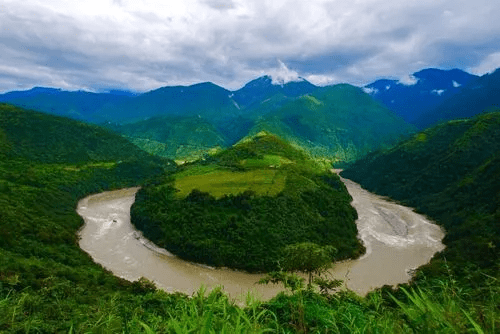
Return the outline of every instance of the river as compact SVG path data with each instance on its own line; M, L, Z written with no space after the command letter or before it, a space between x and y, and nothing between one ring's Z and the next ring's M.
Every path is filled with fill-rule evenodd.
M133 226L130 221L130 208L134 201L137 188L130 188L121 190L106 192L86 197L79 202L77 211L83 218L85 223L79 233L80 239L80 247L85 251L98 263L118 276L131 281L144 277L154 282L160 288L170 292L179 291L192 295L203 283L209 290L218 285L222 285L229 296L243 302L248 292L261 299L269 299L281 290L280 286L255 284L263 275L236 271L225 268L213 268L184 261L157 247L143 237ZM335 264L328 274L335 278L342 279L346 287L362 295L378 287L408 282L411 277L412 270L428 262L434 254L444 248L441 241L444 236L443 231L425 217L416 213L410 208L399 205L362 189L358 184L346 179L342 179L353 199L352 204L358 213L357 225L359 236L368 251L358 259Z

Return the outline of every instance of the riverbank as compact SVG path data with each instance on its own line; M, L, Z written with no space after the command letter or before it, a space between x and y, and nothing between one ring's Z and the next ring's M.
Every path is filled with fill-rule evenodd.
M211 289L219 285L233 298L242 299L249 290L261 299L269 299L281 290L276 286L263 286L254 284L263 276L222 268L212 268L184 261L163 250L149 244L133 226L130 221L130 207L134 201L137 187L89 196L80 201L77 210L86 222L80 233L80 247L91 255L93 259L118 276L132 281L144 277L154 282L159 287L169 292L178 291L192 295L202 284ZM344 280L347 288L363 295L378 287L408 282L411 277L412 270L428 262L434 253L444 248L441 241L444 235L440 228L409 208L390 202L361 188L358 184L342 178L353 200L352 204L358 213L357 224L359 235L367 250L366 254L359 259L337 263L329 273L333 277Z

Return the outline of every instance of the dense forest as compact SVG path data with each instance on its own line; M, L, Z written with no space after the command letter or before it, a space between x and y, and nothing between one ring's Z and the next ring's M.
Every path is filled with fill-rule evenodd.
M336 260L359 256L363 251L363 247L357 237L357 230L354 222L357 217L356 212L350 205L351 198L339 177L318 165L316 172L310 168L316 164L303 153L270 134L260 134L212 157L203 163L203 169L197 164L185 167L183 171L160 183L145 187L139 191L132 209L132 222L151 240L182 258L211 265L263 272L278 270L283 247L294 243L311 242L321 245L333 245L337 251L335 255ZM184 196L179 196L180 191L175 185L184 185L186 177L198 180L196 173L208 180L205 188L200 191L198 182L192 185L193 189ZM233 182L229 190L234 193L219 193L217 187L223 185L227 187L227 182ZM268 181L264 178L261 184L256 185L257 175L266 175L270 175ZM238 187L243 181L244 187Z
M271 300L264 302L249 296L244 307L237 306L220 288L209 293L202 287L192 296L158 290L145 279L130 283L114 276L97 264L77 246L77 231L84 223L75 211L77 201L88 194L110 189L147 184L151 186L161 178L167 181L174 168L170 161L152 157L136 149L118 136L112 136L106 131L68 120L2 105L0 109L0 310L0 333L177 333L200 332L233 333L293 333L297 332L326 333L383 333L498 332L500 315L498 275L478 267L464 275L457 271L435 272L434 277L420 274L413 285L399 290L381 289L362 298L349 291L332 294L303 289L281 293ZM498 159L471 173L472 181L463 183L471 198L492 181L498 180ZM76 161L70 145L64 150L50 150L36 143L55 140L61 143L72 141L88 152L81 161ZM268 154L261 159L247 158L237 166L253 165L265 162L273 165L288 164L289 158L280 159ZM471 272L478 277L475 287L463 282ZM474 243L466 238L466 244L457 244L456 251L464 251ZM184 186L190 186L189 172L182 170ZM36 132L32 129L43 126L48 130ZM475 215L477 224L486 216ZM221 160L231 164L231 159L220 156ZM468 212L461 212L464 218L471 219ZM499 261L485 253L484 258ZM453 233L453 226L448 226L448 233ZM127 149L113 151L114 146ZM257 192L265 186L256 185ZM190 166L202 169L210 166ZM68 131L64 131L55 124L65 127ZM29 130L24 125L31 124Z
M489 289L485 282L491 279L495 281L500 275L500 224L500 111L478 115L472 119L451 121L426 130L388 150L374 153L358 161L341 174L346 177L360 183L367 189L402 202L429 216L446 229L446 235L444 241L446 248L428 265L421 269L421 276L438 277L446 274L450 270L466 284L479 289Z

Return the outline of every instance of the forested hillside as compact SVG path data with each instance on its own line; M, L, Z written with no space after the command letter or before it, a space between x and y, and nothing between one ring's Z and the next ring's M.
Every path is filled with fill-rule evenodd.
M221 149L229 145L228 141L224 135L210 122L200 117L187 117L159 116L143 121L121 125L106 125L112 130L123 135L140 148L152 154L178 160L195 160L212 151Z
M79 123L3 105L0 110L0 252L0 332L11 333L152 333L216 332L237 333L273 332L277 333L312 332L352 333L357 332L401 333L442 332L496 332L499 327L498 307L500 292L494 278L477 281L483 290L472 290L456 283L455 277L446 273L434 281L419 281L419 286L396 292L374 292L364 299L348 291L337 294L319 293L303 289L280 294L266 303L249 296L246 307L239 307L219 288L208 294L202 288L192 296L158 290L147 280L128 282L116 277L95 263L77 245L77 232L84 221L75 213L76 201L90 193L147 183L148 178L166 180L174 167L170 161L151 157L106 131ZM232 149L213 158L222 165L240 169L267 166L267 174L275 170L269 166L283 166L302 159L303 154L283 145L276 151L266 151L266 141L248 143L244 152L252 157L238 160L240 150ZM50 138L79 144L79 150L87 150L81 162L76 162L69 145L54 151L35 144L39 142L52 142ZM342 202L347 199L337 179L328 177L316 183L327 194L335 193ZM184 177L176 179L188 190L197 176L195 171L209 167L201 164L182 171ZM46 126L46 131L30 132L19 119L30 114L29 129ZM26 135L25 141L11 135L13 129ZM261 156L251 155L254 148L266 152ZM270 189L263 178L259 189ZM323 196L313 201L320 203L329 197ZM478 270L477 275L482 278L485 273ZM223 189L225 185L220 183L218 189ZM114 151L115 146L124 150Z
M264 130L268 130L305 149L315 156L343 162L351 161L375 149L391 145L412 131L412 127L360 89L346 84L323 87L318 87L303 79L281 84L275 82L267 75L250 82L240 89L233 92L211 83L202 83L189 86L168 86L137 95L114 92L107 93L69 92L53 89L36 88L29 91L0 94L0 101L10 101L17 105L36 108L47 113L67 116L103 125L125 136L140 148L157 155L180 160L194 160L210 150L229 147L249 134L254 134Z
M35 87L26 91L16 91L0 94L0 102L12 104L23 108L32 109L46 113L67 117L83 121L95 123L100 123L108 120L103 115L102 111L113 106L128 102L136 95L128 92L114 91L106 93L96 93L81 91L65 91L60 89L52 88Z
M85 331L91 328L109 331L99 325L99 316L94 311L98 304L109 305L114 293L128 293L137 288L141 291L140 285L133 285L111 275L98 266L78 247L77 232L83 222L75 211L77 201L85 195L105 190L137 185L149 178L175 168L171 161L152 156L140 150L124 139L106 130L67 119L48 115L7 105L0 105L0 259L0 332L55 332L63 330Z
M269 112L258 120L251 133L256 133L263 130L271 131L291 142L305 148L314 156L331 158L334 163L352 161L377 148L389 146L410 133L414 128L405 122L388 109L377 102L359 88L345 84L321 88L310 94L306 95L287 103L283 106Z
M403 202L430 216L445 228L446 234L444 241L448 248L428 266L428 272L433 275L445 274L445 265L450 266L457 275L472 285L480 285L487 279L483 274L484 270L493 277L499 277L500 239L499 221L500 217L500 111L481 115L471 119L448 122L421 132L410 139L388 150L372 154L358 161L341 174L346 177L360 183L367 189Z
M350 205L351 198L339 178L295 148L269 133L259 133L218 154L203 162L188 166L167 180L140 190L132 210L132 222L151 240L182 258L211 265L255 271L266 272L279 269L279 261L284 246L302 242L312 242L322 245L332 245L337 249L336 260L359 256L364 250L358 239L355 223L356 212Z

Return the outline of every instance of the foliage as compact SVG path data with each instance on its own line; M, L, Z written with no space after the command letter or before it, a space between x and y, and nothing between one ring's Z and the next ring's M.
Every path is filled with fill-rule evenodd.
M376 148L389 146L397 141L401 136L405 136L413 131L413 127L406 123L392 112L374 100L360 89L349 85L344 84L320 88L311 93L292 100L268 113L257 121L250 133L254 134L264 130L272 132L292 143L304 148L314 156L331 158L334 162L350 162Z
M320 275L332 266L332 262L334 261L334 255L336 252L335 248L329 245L322 247L314 243L308 242L302 242L304 243L293 244L286 246L283 251L283 260L281 264L285 271L294 272L300 272L308 274L308 287L311 287L313 280L313 274Z
M373 292L364 298L346 290L334 295L305 290L289 295L282 293L269 301L262 302L249 295L244 306L238 306L220 288L208 292L202 287L193 296L156 290L147 279L129 282L116 277L96 263L78 247L76 234L83 222L74 209L79 199L91 193L146 183L151 187L162 187L155 195L169 194L168 182L174 182L167 172L173 168L169 161L154 159L132 148L117 157L115 152L100 151L100 158L92 161L71 162L62 160L71 156L63 151L52 152L43 148L36 155L51 163L25 158L20 152L33 156L28 144L20 150L1 133L10 120L4 118L0 126L0 279L0 333L175 333L196 332L219 333L291 333L295 332L372 333L473 332L496 333L500 327L500 287L498 279L488 271L470 265L466 271L456 272L460 275L476 275L469 278L477 281L476 287L463 284L463 277L447 270L436 279L420 274L417 286L398 290L384 289ZM486 179L495 180L497 159L484 162L463 186L474 196L478 196ZM332 189L340 190L335 203L343 200L343 184L335 177L317 174L314 184L320 179ZM67 122L71 134L86 133L80 124ZM58 136L51 131L39 132L40 141L48 140L42 136ZM458 245L455 249L461 251L474 244L470 242ZM81 136L82 145L92 148L90 141ZM204 200L207 196L199 193L192 197ZM18 153L7 156L6 151L12 149ZM115 136L117 146L123 145L121 139ZM315 202L329 197L311 198ZM473 217L481 223L481 216ZM98 148L103 143L96 139ZM18 131L24 131L22 122ZM294 196L301 193L293 189Z
M304 288L304 279L296 274L284 271L273 271L268 273L262 278L258 282L258 284L270 284L268 283L277 284L283 284L284 289L289 289L293 292L300 290Z
M142 189L138 192L131 213L133 223L152 241L184 259L211 265L263 272L279 269L278 261L284 246L304 242L313 242L323 246L334 245L338 250L339 259L359 256L364 250L358 238L355 224L356 212L350 205L351 198L339 178L323 169L303 153L274 136L264 133L239 143L230 149L219 153L203 163L190 165L170 179ZM249 165L241 162L250 159L273 162L273 165L253 163ZM274 164L276 157L287 163L278 166Z
M173 159L184 160L195 160L202 157L207 151L219 149L228 146L228 141L220 131L210 122L197 116L158 116L145 120L121 125L117 124L108 124L107 127L127 137L135 144L142 149L153 154Z
M281 192L285 186L285 174L275 169L256 169L252 170L239 171L221 170L207 174L203 173L198 175L180 176L175 176L175 187L178 191L177 195L184 198L195 189L209 193L216 198L220 198L226 195L237 195L246 191L251 191L258 195L265 195L274 196Z
M357 162L341 174L360 183L369 190L388 196L414 207L434 219L446 229L445 241L446 249L424 268L423 274L432 277L446 274L448 266L466 284L480 288L485 278L480 272L499 278L500 232L498 225L500 214L500 120L500 112L481 115L469 120L452 121L427 130L410 140L404 142L389 150L373 154ZM425 136L426 140L420 140Z

